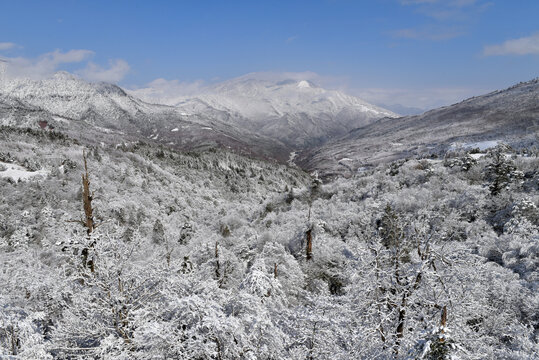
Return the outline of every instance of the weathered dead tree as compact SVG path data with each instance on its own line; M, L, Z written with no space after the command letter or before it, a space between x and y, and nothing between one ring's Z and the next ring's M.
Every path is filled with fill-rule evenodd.
M82 194L83 206L85 216L83 220L81 220L82 225L86 228L88 239L89 245L83 249L81 254L84 266L89 268L92 273L96 272L95 271L95 264L93 259L89 259L91 251L95 245L95 241L91 241L91 233L95 230L96 226L93 214L94 210L92 206L92 202L94 194L90 192L90 185L86 155L83 151L84 168L84 172L82 175L82 184L83 190Z
M308 218L307 223L310 225L305 234L306 236L306 259L311 261L312 257L313 233L312 235L313 227L311 220L312 206L313 202L318 195L321 183L319 179L314 177L312 184L310 188L310 192L308 200L309 205L308 214Z
M215 268L215 274L216 280L219 280L220 276L220 265L219 256L218 243L216 240L215 247L215 259L216 263Z
M307 260L311 260L312 258L312 228L309 228L306 232L306 258Z
M84 166L85 173L82 174L83 194L82 193L84 211L85 213L85 219L82 221L87 230L88 236L92 233L95 227L93 215L93 210L92 206L93 194L90 193L90 184L88 172L87 163L85 152L83 152Z
M274 273L273 271L274 278L277 278L278 274L278 270L277 263L274 263Z
M439 337L439 341L442 343L445 342L445 335L444 337L446 327L447 319L447 307L448 306L444 305L442 310L441 319L441 325L440 327L442 336Z

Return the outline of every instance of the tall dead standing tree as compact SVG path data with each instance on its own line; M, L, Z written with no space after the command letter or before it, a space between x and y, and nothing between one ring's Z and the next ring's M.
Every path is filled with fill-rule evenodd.
M82 225L86 228L88 239L88 245L83 249L81 254L82 256L83 266L88 267L93 274L95 271L95 264L93 259L89 259L91 251L95 245L95 240L91 241L91 235L97 226L95 222L93 214L94 210L92 206L93 195L90 191L90 185L86 155L83 150L84 172L82 175L82 184L83 190L82 194L83 206L85 216L83 220L81 220Z
M312 260L312 255L313 235L312 237L313 226L311 223L311 218L312 204L314 200L318 195L319 187L321 183L319 179L316 176L313 180L310 190L309 199L308 198L309 203L308 220L308 228L306 231L306 260Z

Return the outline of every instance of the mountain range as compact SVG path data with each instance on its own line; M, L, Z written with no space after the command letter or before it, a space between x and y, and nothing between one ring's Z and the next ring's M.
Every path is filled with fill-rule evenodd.
M284 162L297 156L295 163L308 171L317 170L326 175L347 173L371 165L404 157L441 154L455 145L485 141L503 141L512 143L537 141L539 110L539 80L537 79L417 115L400 117L392 112L336 90L326 90L307 80L288 79L272 80L257 78L256 74L250 74L204 88L198 94L167 99L166 104L156 104L150 89L126 90L108 83L88 83L68 73L62 72L44 80L15 79L0 79L0 125L53 129L66 133L76 139L115 144L139 141L154 143L184 151L196 151L214 148L224 148L254 157Z
M356 97L337 91L324 89L307 80L296 80L288 79L277 81L257 78L255 73L244 76L211 86L197 95L168 100L168 103L180 109L182 113L192 116L204 116L220 120L235 127L240 127L279 140L293 149L306 148L323 144L329 139L343 135L354 128L365 125L381 117L398 117L393 112L368 103ZM137 94L144 96L144 92L133 92Z
M400 117L338 92L321 89L306 80L263 82L256 79L237 79L167 105L152 104L115 85L86 82L62 72L47 80L0 80L0 359L139 359L162 358L211 359L442 359L532 359L539 351L539 257L539 152L537 148L539 80L535 80L420 115ZM502 141L526 147L517 152L503 145L488 153L469 153L468 148L486 148ZM303 170L316 170L321 179Z
M213 86L197 96L180 98L171 106L146 102L136 97L137 92L128 93L118 86L105 83L88 83L68 73L60 72L45 80L13 79L0 81L0 117L3 124L8 125L37 127L40 121L46 121L48 126L78 137L97 138L101 141L115 142L141 140L158 143L182 150L197 150L220 147L257 157L287 161L290 152L324 144L329 139L344 135L351 130L385 116L396 116L396 114L337 91L323 89L305 80L272 82L245 77L232 80Z
M325 174L339 174L353 172L365 167L402 158L430 155L438 156L458 147L482 146L486 142L493 144L504 142L515 146L537 144L539 131L539 78L529 81L520 83L504 90L495 91L488 94L468 99L456 104L429 111L420 115L395 118L384 118L363 127L357 128L343 137L331 141L319 148L306 151L298 156L298 163L306 169L317 170Z

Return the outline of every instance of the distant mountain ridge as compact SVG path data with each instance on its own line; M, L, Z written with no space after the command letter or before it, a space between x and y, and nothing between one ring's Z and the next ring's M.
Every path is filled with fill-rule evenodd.
M343 135L354 128L365 125L382 117L396 117L397 114L354 97L335 90L327 90L317 86L309 80L270 80L257 78L257 74L250 74L214 85L193 96L184 96L168 102L185 114L204 116L220 120L230 125L247 129L280 141L292 148L296 149L321 145L331 138ZM145 91L135 91L131 94L144 96Z
M59 72L49 78L40 80L20 79L0 79L0 120L2 124L8 125L37 127L39 122L57 130L69 133L76 137L98 138L102 141L120 142L141 139L184 150L195 150L220 147L259 157L276 159L283 162L287 160L291 152L320 145L333 138L344 135L354 128L367 124L379 118L396 114L337 91L323 89L307 80L270 81L251 78L249 75L217 84L195 97L182 97L172 106L147 102L136 97L142 92L125 90L115 85L104 83L88 83L66 72Z
M255 157L286 162L292 154L298 153L294 163L308 170L317 170L325 174L339 174L353 172L362 167L405 157L421 156L432 153L442 154L454 143L470 143L484 141L537 142L539 123L539 79L533 80L414 116L397 117L394 113L337 91L320 88L309 80L287 79L277 81L253 78L249 75L217 84L203 91L200 95L180 98L171 106L150 103L135 97L136 93L108 83L88 83L68 73L58 73L48 79L40 80L16 79L0 79L0 125L54 129L66 133L74 138L96 143L103 142L118 144L140 140L186 151L224 148Z
M366 126L355 129L345 136L331 141L319 148L306 151L299 156L297 162L306 169L316 169L326 174L335 174L353 172L365 166L397 159L432 153L442 153L451 148L453 143L470 143L495 140L516 144L520 142L531 142L538 143L539 127L539 78L527 82L523 82L506 89L492 92L488 94L471 98L456 104L428 111L420 115L402 117L394 119L384 118Z
M289 149L279 142L242 129L238 129L210 118L199 116L186 116L178 109L170 106L150 104L128 94L120 87L106 83L88 83L68 73L60 72L49 78L41 80L19 79L3 79L0 83L0 124L21 127L34 127L43 126L64 132L75 138L84 138L90 141L117 143L141 140L161 144L182 150L197 150L215 147L221 147L263 158L277 158L284 161L288 157Z

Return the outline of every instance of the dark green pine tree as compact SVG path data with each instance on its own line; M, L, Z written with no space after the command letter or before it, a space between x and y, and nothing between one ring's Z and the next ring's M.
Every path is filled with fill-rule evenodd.
M512 178L511 179L512 173L516 169L511 160L506 158L504 151L504 147L499 146L490 153L491 163L486 168L486 173L487 179L491 181L489 188L491 195L495 196L501 193L511 182Z

